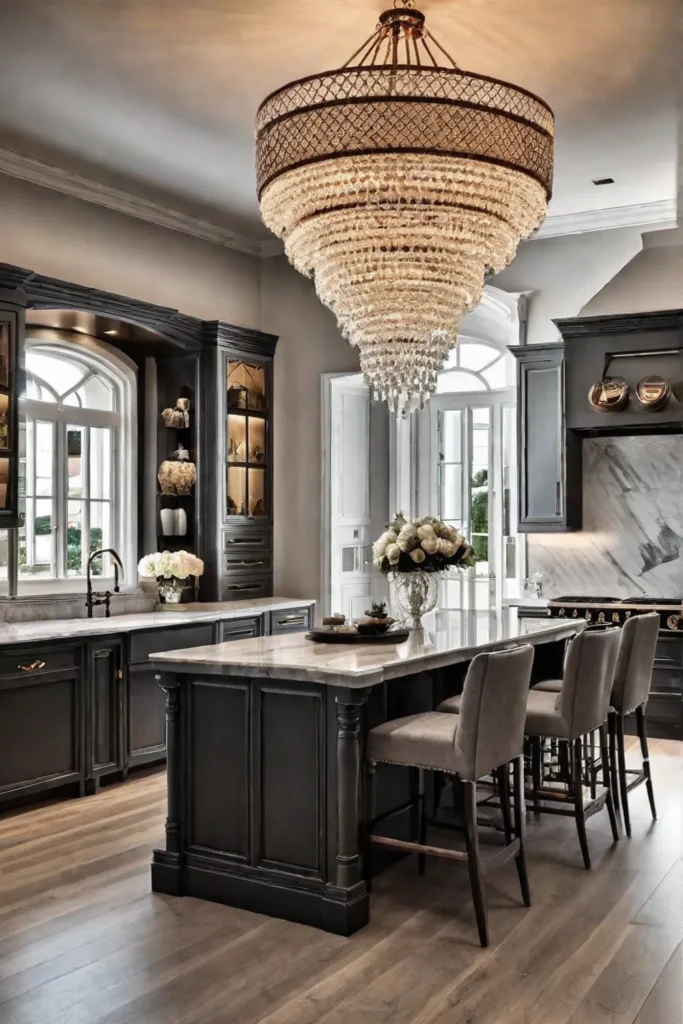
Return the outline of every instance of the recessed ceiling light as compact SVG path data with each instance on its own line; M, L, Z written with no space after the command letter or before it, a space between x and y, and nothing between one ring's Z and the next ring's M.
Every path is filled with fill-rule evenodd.
M117 330L113 329L112 330L108 330L103 333L106 335L117 335Z
M607 185L614 184L616 180L611 177L607 177L603 178L593 179L593 184L597 186Z

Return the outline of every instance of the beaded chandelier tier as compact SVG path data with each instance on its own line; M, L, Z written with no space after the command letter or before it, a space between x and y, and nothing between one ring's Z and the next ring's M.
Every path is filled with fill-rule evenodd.
M425 27L424 15L409 5L382 13L376 31L341 68L295 81L269 95L258 110L256 154L258 191L264 223L283 240L289 261L304 275L313 277L319 298L333 311L346 338L360 349L361 368L369 385L398 412L419 406L435 390L437 375L455 342L458 320L480 302L486 277L503 269L513 257L520 241L530 235L544 219L552 184L554 121L551 109L532 93L496 79L462 71Z

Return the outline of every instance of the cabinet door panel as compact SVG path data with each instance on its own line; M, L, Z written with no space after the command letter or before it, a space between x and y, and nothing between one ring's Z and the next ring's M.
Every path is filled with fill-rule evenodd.
M89 774L100 775L123 768L122 747L123 710L121 696L122 678L122 649L120 640L93 646L89 650L89 694L90 704L89 727Z
M165 755L165 712L166 696L159 684L158 674L150 667L143 665L129 666L128 675L128 763L133 766L163 759Z
M78 780L82 773L81 706L80 675L77 670L39 679L4 679L0 691L0 793L10 793L35 788L43 788L47 782L64 783Z

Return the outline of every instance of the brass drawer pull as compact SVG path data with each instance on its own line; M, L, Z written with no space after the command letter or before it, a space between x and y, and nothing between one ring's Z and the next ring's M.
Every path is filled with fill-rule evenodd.
M46 664L45 661L38 660L26 665L18 665L18 667L21 671L28 672L44 668Z

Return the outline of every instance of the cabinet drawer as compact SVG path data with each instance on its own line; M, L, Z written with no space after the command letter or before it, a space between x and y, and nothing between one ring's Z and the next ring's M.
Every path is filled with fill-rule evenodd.
M44 646L36 644L28 648L7 648L0 656L0 677L11 676L24 676L29 677L46 675L51 672L75 668L78 664L78 650L76 646L56 648L52 644Z
M242 548L239 544L236 548L229 548L224 555L224 568L226 576L230 579L234 576L253 575L261 575L272 572L272 551L256 548L251 546Z
M645 708L646 726L648 734L651 738L661 737L668 738L683 739L683 703L680 696L651 695Z
M229 620L219 623L219 631L218 629L219 642L224 642L262 636L262 620L261 616Z
M197 646L210 645L213 641L213 623L207 623L200 625L143 631L132 635L130 639L130 663L146 662L151 653L160 652Z
M652 674L650 689L650 695L655 696L658 694L667 695L671 694L677 696L680 700L683 694L683 669L679 666L674 665L658 664L656 659Z
M311 627L311 610L310 606L302 606L304 607L288 609L280 612L275 612L271 613L271 632L273 635L278 634L306 630Z
M258 551L272 550L272 527L266 527L259 525L244 524L238 527L224 531L223 540L224 551L231 553L241 549L252 548Z
M272 596L272 577L269 575L239 579L234 577L224 581L222 591L222 600L234 600Z

